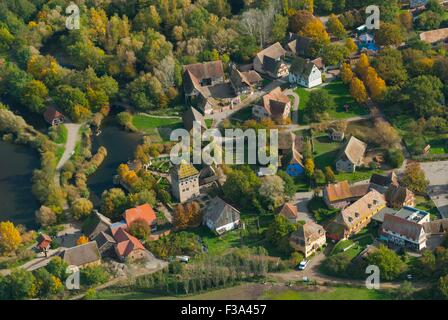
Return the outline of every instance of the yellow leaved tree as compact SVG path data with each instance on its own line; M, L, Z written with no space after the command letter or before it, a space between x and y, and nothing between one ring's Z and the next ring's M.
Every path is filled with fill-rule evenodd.
M19 231L12 222L7 221L5 222L0 222L0 253L4 254L5 253L10 253L15 251L19 247L22 242L22 239Z

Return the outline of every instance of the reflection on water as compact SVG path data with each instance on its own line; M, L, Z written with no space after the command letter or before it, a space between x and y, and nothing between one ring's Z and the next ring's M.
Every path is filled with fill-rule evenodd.
M39 207L39 203L32 193L32 173L34 169L39 168L39 158L36 151L27 146L17 145L0 140L0 221L10 220L16 224L24 224L27 228L32 228L36 226L34 217L34 213Z
M97 207L99 204L99 200L103 191L113 187L113 176L116 175L117 169L120 164L134 158L134 152L137 146L141 143L142 137L140 134L125 131L109 117L103 124L101 130L101 135L93 137L92 153L95 153L100 146L104 146L107 150L107 157L95 173L88 180L88 186L91 193L91 198Z

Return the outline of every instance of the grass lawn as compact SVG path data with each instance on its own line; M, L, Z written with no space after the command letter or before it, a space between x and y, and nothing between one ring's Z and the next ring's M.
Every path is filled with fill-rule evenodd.
M179 128L183 128L182 119L178 117L171 117L161 118L149 115L143 114L137 114L133 116L133 123L136 128L140 131L150 136L154 142L169 141L169 136L172 130Z
M333 98L337 107L333 110L329 110L330 120L345 119L357 116L366 115L370 112L368 109L358 104L351 96L348 89L348 86L344 84L341 80L336 80L338 81L333 81L324 86L320 88L312 89L315 90L324 90L328 92ZM307 104L309 100L310 90L306 90L305 88L298 87L295 92L299 94L300 98L299 110L302 111L305 109ZM349 110L347 113L344 108L345 105L349 105ZM303 123L303 119L300 116L304 113L300 113L299 118L299 122Z
M418 209L423 210L430 213L430 216L431 220L435 220L440 218L440 214L437 208L434 203L431 199L427 199L423 196L421 196L417 195L416 197L415 195L415 203L416 203L415 207Z
M324 135L313 138L314 148L314 158L316 167L323 170L327 166L333 167L337 156L340 150L344 143L338 142L333 142L327 135Z
M351 173L342 172L335 175L337 181L341 181L348 180L350 184L357 182L370 179L373 173L382 174L383 170L364 170L359 168L358 171Z
M376 290L370 290L366 288L346 287L323 287L327 290L300 291L292 290L288 290L278 293L269 293L263 296L262 299L277 300L387 300L392 298L388 292Z
M274 219L274 215L261 215L242 212L240 217L245 224L246 230L244 231L240 229L231 231L219 236L216 235L207 228L202 226L198 228L190 230L200 236L208 248L210 254L221 254L229 249L244 246L250 247L261 246L265 246L269 253L273 255L277 254L272 247L270 247L265 238L264 233L268 226ZM258 219L260 228L258 230Z
M213 123L213 119L205 119L206 126L209 128L211 128L211 127Z

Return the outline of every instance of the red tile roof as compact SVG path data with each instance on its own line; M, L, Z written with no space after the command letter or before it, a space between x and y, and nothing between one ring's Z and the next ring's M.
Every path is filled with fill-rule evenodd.
M122 228L117 228L112 231L114 238L117 243L115 246L116 252L120 257L125 258L131 253L135 250L145 250L145 249L141 242L136 238L131 235Z
M138 220L142 220L146 222L150 225L152 225L156 220L156 215L154 211L150 205L148 204L144 204L137 207L126 210L124 214L124 216L127 226L130 227L134 221Z

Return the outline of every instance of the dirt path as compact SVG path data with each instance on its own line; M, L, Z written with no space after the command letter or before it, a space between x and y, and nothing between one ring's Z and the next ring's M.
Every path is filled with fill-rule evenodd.
M58 172L65 164L70 158L75 150L76 144L79 138L79 131L81 127L81 124L67 123L68 124L64 124L68 131L66 144L65 145L65 150L56 168Z

